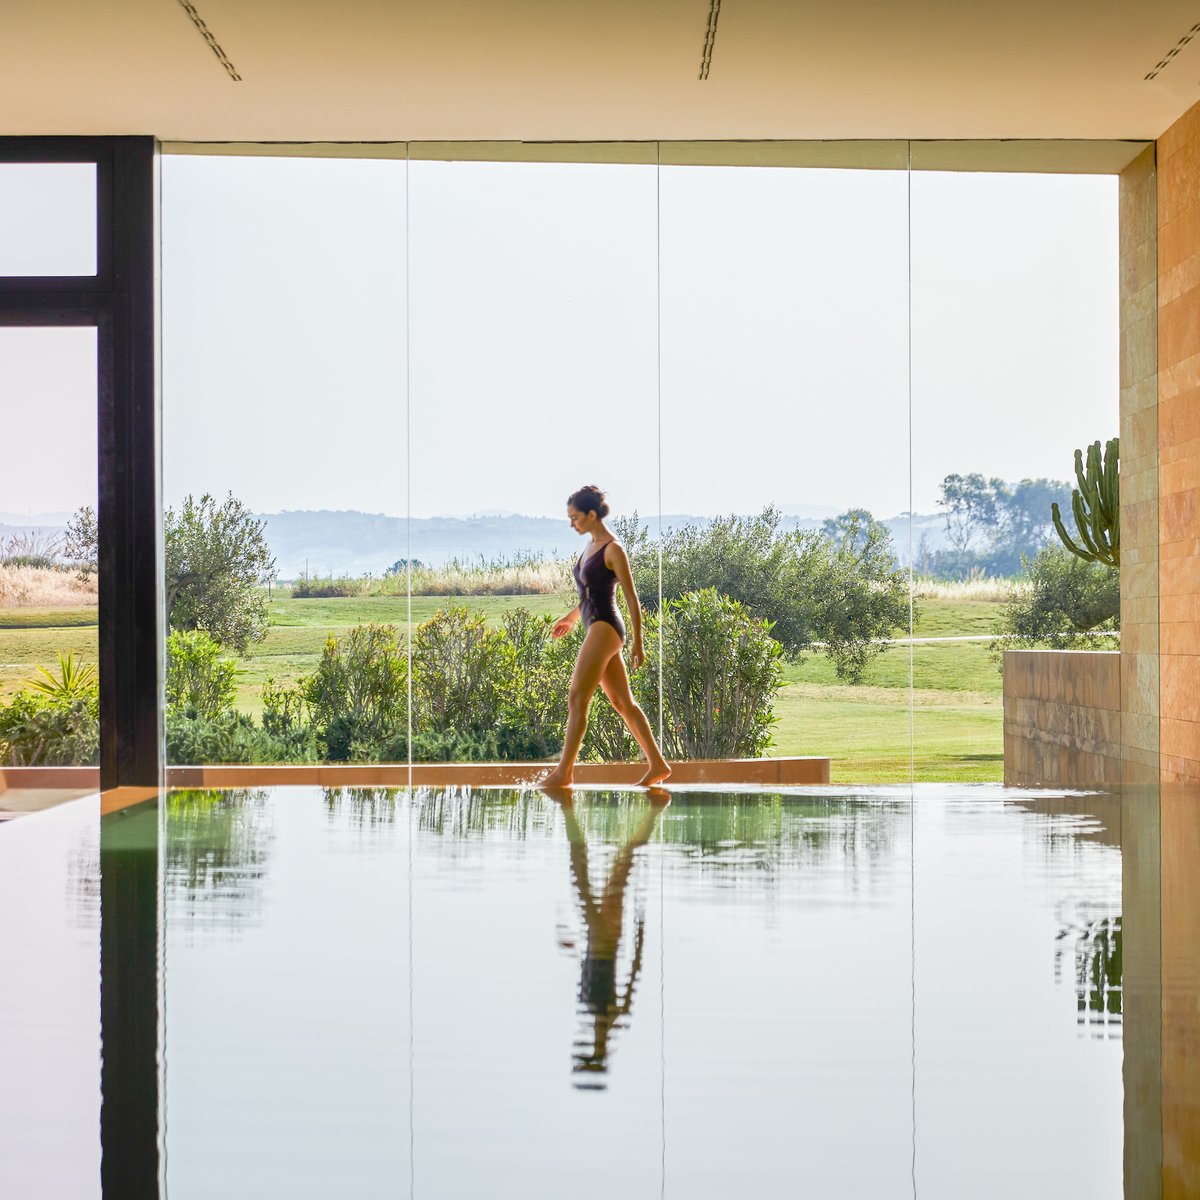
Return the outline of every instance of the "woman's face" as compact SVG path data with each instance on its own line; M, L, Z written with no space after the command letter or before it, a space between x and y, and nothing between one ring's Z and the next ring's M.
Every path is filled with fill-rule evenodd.
M577 534L585 534L590 532L596 520L596 514L592 512L582 512L569 503L567 509L567 515L570 525Z

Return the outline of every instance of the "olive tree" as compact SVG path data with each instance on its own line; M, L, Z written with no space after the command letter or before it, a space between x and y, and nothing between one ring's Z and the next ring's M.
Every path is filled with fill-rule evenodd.
M244 653L249 644L265 637L268 623L267 604L260 587L273 577L275 561L264 538L265 521L256 518L241 501L229 494L221 504L207 493L197 501L189 494L178 511L167 509L164 522L165 581L168 627L185 631L202 629L217 641Z
M850 510L832 523L830 533L784 528L780 511L770 505L756 516L722 516L705 526L691 525L665 531L662 542L662 600L666 602L708 588L741 603L750 616L768 622L786 657L793 660L816 643L833 662L838 677L857 683L871 658L886 649L886 639L908 628L909 607L907 577L897 566L888 530L863 510ZM640 602L651 611L658 605L659 558L657 548L636 516L616 523L616 531L628 551Z

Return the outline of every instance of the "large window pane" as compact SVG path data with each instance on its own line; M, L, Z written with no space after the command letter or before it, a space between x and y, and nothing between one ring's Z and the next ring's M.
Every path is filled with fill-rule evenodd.
M658 442L656 396L655 167L571 163L411 163L412 446L413 613L417 626L454 607L484 618L506 641L462 651L455 616L416 632L418 757L557 758L565 725L567 683L582 627L561 643L548 639L547 621L561 617L577 605L570 569L585 544L566 522L566 498L583 485L596 484L610 496L608 525L657 512ZM584 749L585 757L632 759L640 754L605 699L597 699ZM454 667L441 653L467 653L484 683L461 701L439 691L441 675ZM657 701L657 680L649 664L637 684L644 702ZM524 646L515 668L503 668L504 654Z
M1069 533L1076 536L1070 501L1075 451L1118 434L1117 194L1115 177L913 172L913 425L918 637L914 650L916 779L995 782L1003 778L1004 720L999 653L1005 648L1111 649L1119 618L1116 571L1072 557L1053 530L1050 505L1057 500ZM1012 720L1029 720L1036 741L1041 720L1028 706Z
M665 541L664 597L677 598L705 586L746 605L746 616L774 623L769 635L782 647L782 687L774 701L775 725L746 719L735 734L699 741L716 722L701 712L679 711L670 722L693 756L830 755L834 782L907 780L909 773L908 647L883 643L908 635L907 560L908 460L906 176L903 170L664 166L662 170L663 490ZM747 703L747 691L761 687L763 671L746 665L738 703L765 716L767 702Z
M178 157L163 162L164 497L167 513L167 594L175 646L169 659L205 674L195 656L214 653L200 635L207 635L236 667L233 708L252 724L240 732L232 727L225 696L202 703L185 688L169 696L168 760L206 761L346 758L366 754L406 761L403 662L406 601L401 589L371 587L405 552L405 162L390 161ZM375 638L391 644L396 680L382 716L369 706L352 712L347 696L336 691L308 714L295 708L299 680L318 671L329 637L339 641L333 665L342 662L355 626L385 626ZM221 525L232 516L251 532L261 521L265 555L237 555L236 531Z
M96 273L96 166L91 163L0 163L0 276L88 276Z
M1 328L0 333L0 393L5 403L5 455L0 477L0 703L32 703L47 670L60 686L51 701L58 708L20 722L0 738L0 765L96 764L95 714L73 713L59 661L63 655L78 669L95 673L98 653L95 511L97 499L97 334L94 328ZM95 680L90 676L78 685L78 695L95 697Z

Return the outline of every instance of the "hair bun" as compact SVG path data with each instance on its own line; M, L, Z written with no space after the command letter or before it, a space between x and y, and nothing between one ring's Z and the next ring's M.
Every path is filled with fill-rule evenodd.
M601 519L608 515L610 508L606 501L605 493L593 483L582 487L568 498L567 503L581 512L596 512Z

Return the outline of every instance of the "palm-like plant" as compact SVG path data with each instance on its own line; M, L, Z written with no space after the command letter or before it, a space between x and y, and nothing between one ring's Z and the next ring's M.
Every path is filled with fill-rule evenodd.
M86 664L73 654L59 654L59 674L57 678L43 667L37 667L41 678L35 678L28 683L31 689L54 700L72 700L85 696L94 691L98 683L96 664Z

